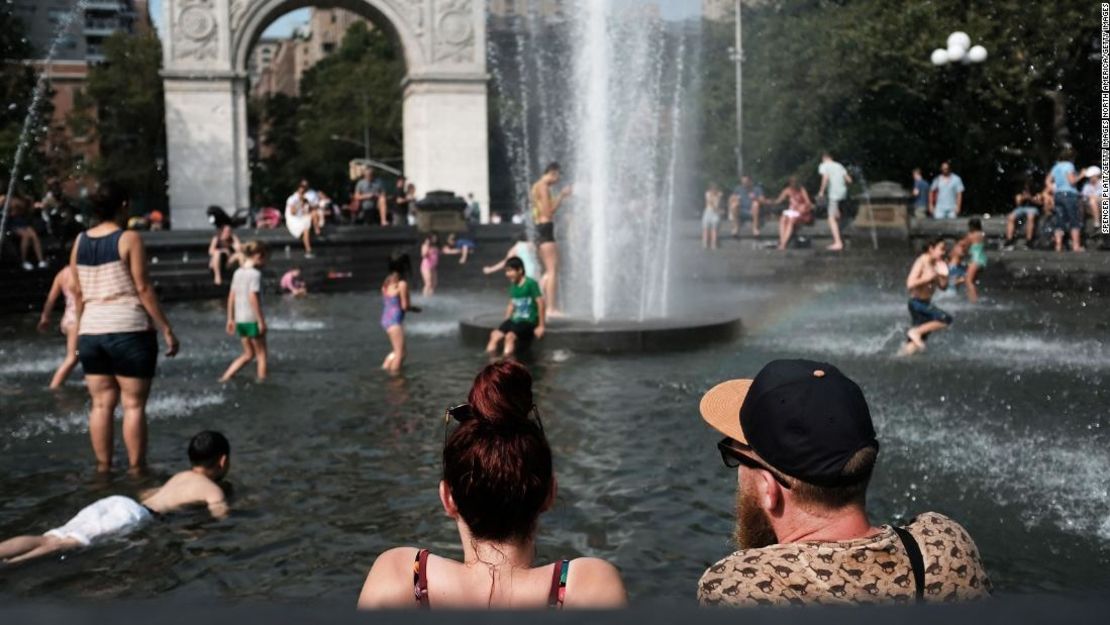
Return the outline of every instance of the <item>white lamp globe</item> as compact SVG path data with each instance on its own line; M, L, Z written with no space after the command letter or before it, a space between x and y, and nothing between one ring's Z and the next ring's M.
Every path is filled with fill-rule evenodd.
M933 51L930 58L931 62L936 66L942 66L948 63L949 59L947 50L939 48Z
M961 48L966 52L971 46L971 41L970 36L965 32L961 31L957 31L950 34L946 43L949 50L956 48Z
M968 60L974 63L980 63L986 60L988 56L987 50L982 45L976 45L969 50L968 55Z
M967 53L967 50L958 46L952 47L950 46L946 51L949 61L954 62L958 62L963 61Z

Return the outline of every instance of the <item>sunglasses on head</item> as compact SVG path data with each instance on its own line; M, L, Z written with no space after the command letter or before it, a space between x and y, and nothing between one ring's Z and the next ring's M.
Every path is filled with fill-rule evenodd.
M790 485L778 471L746 454L751 453L751 448L729 437L724 437L717 445L725 465L730 468L736 468L742 465L752 469L760 469L768 471L783 488L790 489Z
M464 403L446 409L444 419L444 445L446 446L449 426L452 420L458 423L464 423L474 418L476 414L476 412L469 403ZM537 424L542 434L544 430L538 407L534 403L530 411L535 415Z

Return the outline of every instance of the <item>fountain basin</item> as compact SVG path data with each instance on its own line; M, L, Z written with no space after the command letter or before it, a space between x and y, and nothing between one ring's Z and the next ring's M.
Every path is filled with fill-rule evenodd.
M609 320L597 321L567 317L549 319L544 339L533 342L532 348L553 349L566 349L583 352L645 352L692 349L714 345L734 340L742 334L742 320L737 318L707 316L702 318L694 317L639 320ZM491 313L460 321L460 334L466 345L485 346L491 331L500 326L504 319L503 315Z

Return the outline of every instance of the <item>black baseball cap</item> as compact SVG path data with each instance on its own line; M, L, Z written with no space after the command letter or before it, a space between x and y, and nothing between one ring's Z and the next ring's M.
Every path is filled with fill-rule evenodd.
M752 379L730 380L717 385L704 395L700 404L701 415L708 424L726 436L750 448L767 464L787 475L817 486L839 486L858 481L866 476L854 476L848 481L841 475L846 464L861 448L879 447L869 409L860 387L831 364L805 360L777 360L769 363Z

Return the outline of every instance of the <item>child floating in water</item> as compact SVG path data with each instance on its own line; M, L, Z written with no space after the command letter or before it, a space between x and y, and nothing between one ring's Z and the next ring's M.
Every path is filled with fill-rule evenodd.
M913 326L906 334L907 339L899 355L911 355L925 350L925 343L930 333L949 327L953 320L951 316L932 304L932 296L937 288L945 289L948 281L948 265L944 262L945 242L941 237L930 241L923 252L916 260L907 278L906 284L910 295L908 306Z
M973 303L978 301L978 291L975 283L979 274L987 265L987 259L985 251L985 237L980 219L974 218L969 221L969 231L967 235L955 244L949 259L949 280L953 288L962 283L966 288L968 300ZM967 261L964 265L965 256Z
M62 334L66 336L66 356L56 371L50 384L50 389L56 389L61 387L75 367L78 361L77 349L78 335L76 300L73 292L76 279L74 271L70 265L66 265L55 277L46 301L38 325L39 332L45 332L49 326L51 313L59 296L65 296L65 310L61 319L59 328Z
M257 357L257 377L260 382L268 376L268 356L266 340L266 325L261 306L261 273L258 268L264 265L267 255L267 249L262 242L252 241L243 246L243 255L246 260L233 276L227 302L227 319L226 330L229 336L239 335L243 349L243 354L233 361L221 378L220 382L227 382L242 368Z
M466 238L458 238L453 233L448 235L446 242L441 251L447 255L460 255L459 264L465 264L472 253L476 248L476 244L473 240Z
M526 276L523 263L520 258L514 257L505 260L505 276L510 282L509 296L510 300L506 310L506 318L499 328L491 332L486 352L493 356L504 341L503 358L513 357L519 345L529 343L533 338L542 339L545 333L546 310L544 297L537 282Z
M302 277L302 273L300 268L294 268L286 272L281 279L280 283L280 287L283 293L287 293L295 297L304 297L308 293L306 284Z
M192 505L203 504L214 518L225 518L228 512L225 494L219 483L226 475L229 469L230 446L226 438L218 432L204 431L192 437L188 449L191 468L175 475L160 488L146 493L139 501L123 496L110 496L99 500L84 508L67 523L40 536L19 536L0 542L0 563L12 564L56 553L83 548L109 537L119 537L129 534L154 518Z

